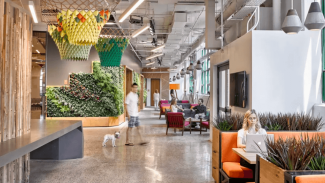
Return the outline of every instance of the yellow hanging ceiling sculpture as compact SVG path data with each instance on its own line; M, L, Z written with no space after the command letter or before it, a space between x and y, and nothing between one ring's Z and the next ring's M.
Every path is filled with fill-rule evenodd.
M69 43L75 45L94 45L97 43L101 30L106 22L109 20L110 14L108 10L97 11L91 12L93 11L76 11L78 10L72 11L68 10L66 11L62 11L57 15L57 19L59 26L65 30L69 40Z
M50 25L48 31L58 48L61 58L61 60L65 60L82 61L88 60L89 55L91 47L91 45L74 45L70 44L67 36L65 31L61 27L57 27L53 25Z

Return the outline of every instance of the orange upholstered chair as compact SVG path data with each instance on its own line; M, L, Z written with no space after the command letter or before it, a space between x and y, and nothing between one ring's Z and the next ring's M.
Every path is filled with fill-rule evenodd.
M232 182L237 183L254 182L253 171L251 169L244 167L240 165L240 158L237 154L233 152L232 148L237 148L237 132L225 132L221 133L221 157L221 161L222 165L221 166L220 173L221 181L230 183Z

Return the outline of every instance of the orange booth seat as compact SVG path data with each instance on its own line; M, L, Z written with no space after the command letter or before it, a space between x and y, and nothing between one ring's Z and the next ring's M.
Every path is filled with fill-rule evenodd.
M325 175L323 174L319 175L302 175L295 177L295 179L296 183L324 183L325 181Z
M221 135L220 141L221 141L220 145L221 157L221 167L223 172L227 174L228 178L243 179L253 179L253 172L251 169L244 167L240 165L240 157L231 149L236 148L237 148L237 132L222 132ZM309 138L313 137L317 135L321 136L325 138L325 132L309 132L305 131L301 132L297 131L274 131L270 132L266 132L269 134L274 134L274 139L276 140L280 138L281 137L285 139L285 138L292 137L300 138L301 134L303 135L303 136L308 134ZM312 182L307 182L310 183Z

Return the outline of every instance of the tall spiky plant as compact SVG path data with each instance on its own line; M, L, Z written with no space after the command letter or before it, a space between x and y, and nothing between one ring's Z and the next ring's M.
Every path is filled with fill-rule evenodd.
M308 169L313 170L325 170L325 139L319 137L317 140L317 141L319 144L319 148L315 148L316 154L311 160L309 166L308 164Z
M273 141L269 139L266 140L267 150L267 154L261 153L263 157L272 163L281 168L285 170L306 170L311 160L317 153L315 149L319 148L319 144L317 140L318 137L309 138L309 136L301 134L300 138L295 138L295 137L284 139L280 137L277 141Z

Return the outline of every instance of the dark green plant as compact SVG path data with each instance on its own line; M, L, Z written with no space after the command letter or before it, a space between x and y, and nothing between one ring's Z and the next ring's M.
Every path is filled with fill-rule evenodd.
M313 170L325 170L325 139L320 137L319 137L317 141L319 143L318 147L320 148L315 148L313 149L317 152L316 153L315 157L312 158L309 165L308 164L308 169Z
M278 124L267 124L265 127L266 130L271 131L278 131L282 130L282 126Z
M325 170L325 157L323 156L319 157L316 157L312 158L309 165L308 166L309 169L312 170Z
M241 129L242 128L243 120L244 116L241 114L234 114L230 116L223 115L217 116L219 117L214 118L213 123L216 128L222 131L236 130L237 131ZM226 124L227 122L227 126Z
M144 103L145 103L147 99L147 91L144 87L143 94L143 95L144 101L143 99ZM143 86L145 87L146 83L145 79L143 80L144 82Z
M217 128L221 130L222 131L229 131L232 127L233 126L229 124L228 121L224 121L222 122L221 122L217 124Z

